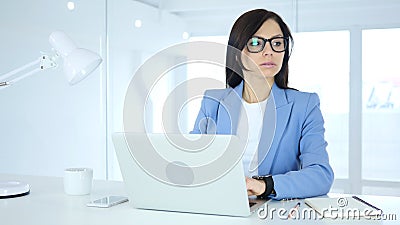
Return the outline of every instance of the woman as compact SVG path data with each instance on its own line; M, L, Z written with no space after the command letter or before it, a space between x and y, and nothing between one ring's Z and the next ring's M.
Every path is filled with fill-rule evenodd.
M301 92L288 87L288 63L292 38L289 28L279 16L273 12L262 9L257 9L245 13L239 17L233 26L229 37L226 60L226 89L206 91L192 133L205 133L232 134L247 138L247 144L242 160L245 170L248 195L256 195L262 198L272 198L276 199L291 198L302 198L327 194L333 182L333 172L330 166L326 149L327 144L324 138L324 121L319 106L318 94Z

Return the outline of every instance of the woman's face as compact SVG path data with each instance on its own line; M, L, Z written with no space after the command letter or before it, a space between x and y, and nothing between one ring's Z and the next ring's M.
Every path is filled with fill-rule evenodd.
M284 39L275 37L283 37L283 33L280 28L277 22L271 19L267 19L262 25L250 39L247 44L242 51L242 61L244 66L251 71L261 71L264 78L273 78L281 69L285 52L282 51L284 43L283 44ZM256 51L259 44L264 41L259 38L269 39L276 38L272 40L274 49L283 52L278 52L274 51L271 47L270 41L266 42L264 48L260 51L256 53L252 53L251 51ZM255 74L261 74L256 72ZM250 52L248 48L248 47L250 48Z

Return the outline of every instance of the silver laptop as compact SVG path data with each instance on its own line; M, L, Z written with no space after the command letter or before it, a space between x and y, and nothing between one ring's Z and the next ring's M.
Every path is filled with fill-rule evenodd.
M246 188L245 179L241 158L243 145L236 136L229 135L161 134L126 133L114 133L112 137L123 178L131 205L136 208L180 212L236 216L248 216L266 202L264 200L248 197Z

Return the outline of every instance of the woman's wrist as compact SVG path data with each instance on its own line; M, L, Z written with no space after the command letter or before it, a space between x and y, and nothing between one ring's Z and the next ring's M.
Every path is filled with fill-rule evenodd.
M274 187L274 183L271 175L266 175L268 176L253 176L252 178L254 179L261 180L265 182L265 191L256 197L258 197L263 199L267 199L269 195L274 194L275 194Z

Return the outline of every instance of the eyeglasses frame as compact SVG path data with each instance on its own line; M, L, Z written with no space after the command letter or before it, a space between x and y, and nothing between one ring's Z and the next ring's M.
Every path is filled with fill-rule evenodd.
M289 43L289 37L280 37L282 36L275 37L269 38L271 39L264 38L257 36L253 36L250 38L258 38L264 41L263 44L263 45L260 51L250 51L248 46L246 42L246 47L249 52L252 53L258 53L264 50L266 43L269 42L271 48L274 52L279 53L286 51ZM272 41L275 39L284 39L285 43L285 49L281 51L276 51L272 45Z

